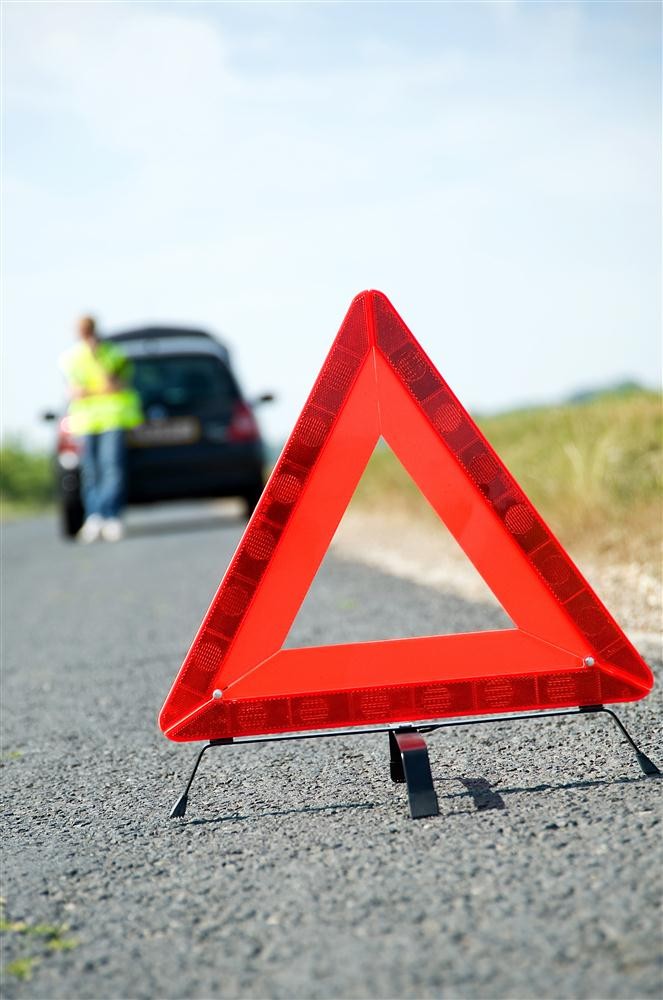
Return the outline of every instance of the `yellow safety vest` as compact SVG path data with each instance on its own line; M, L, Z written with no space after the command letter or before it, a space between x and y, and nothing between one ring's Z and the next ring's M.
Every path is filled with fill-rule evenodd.
M86 343L80 343L66 353L61 360L61 368L70 383L87 391L90 395L71 400L68 411L70 432L75 435L97 434L112 430L132 428L142 423L143 419L139 395L131 387L111 392L103 391L107 376L119 376L126 380L131 374L131 366L123 354L112 344L100 342L93 351Z

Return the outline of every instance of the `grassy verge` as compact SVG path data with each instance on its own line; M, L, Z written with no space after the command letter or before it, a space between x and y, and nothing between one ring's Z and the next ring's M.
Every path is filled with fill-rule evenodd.
M584 403L521 410L478 420L480 427L543 516L565 545L632 559L660 567L663 526L663 409L660 394L639 390L626 393L600 395ZM5 518L40 510L53 501L53 476L50 456L29 452L18 442L7 442L0 450L0 508ZM386 448L377 448L358 487L353 503L359 506L402 511L404 515L424 519L436 517L392 453Z
M48 455L31 451L24 447L19 440L3 444L0 450L0 510L3 520L42 510L53 502L54 491L52 461Z
M663 518L663 408L659 394L638 390L625 394L604 394L584 403L523 410L478 420L479 426L537 508L565 545L632 558L644 563L660 565ZM436 517L389 449L381 447L374 454L352 502L362 506L396 509L412 517Z

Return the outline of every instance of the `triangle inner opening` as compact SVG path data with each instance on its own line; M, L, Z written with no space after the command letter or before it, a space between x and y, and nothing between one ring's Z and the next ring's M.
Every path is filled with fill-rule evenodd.
M325 557L289 631L284 648L297 648L423 636L460 634L514 628L509 616L382 437L376 446Z

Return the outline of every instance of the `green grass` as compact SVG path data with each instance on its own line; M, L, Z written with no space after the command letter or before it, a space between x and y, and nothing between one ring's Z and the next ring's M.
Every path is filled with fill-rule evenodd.
M51 458L47 455L29 450L17 440L5 442L0 449L0 507L4 519L42 509L53 501L54 493L54 478Z
M9 920L5 914L5 901L0 899L0 935L7 936L7 941L13 952L20 951L19 955L8 962L3 971L6 974L20 980L26 981L31 978L35 966L52 953L74 950L79 944L77 939L66 936L67 925L62 924L32 923L26 920ZM36 950L37 954L27 954ZM6 944L2 951L6 951Z
M655 392L636 390L628 393L604 394L580 404L536 408L477 419L483 432L542 515L564 544L632 555L643 562L659 562L663 515L663 410L661 397ZM388 448L380 448L374 453L353 501L360 506L391 507L420 518L436 516Z
M35 965L39 963L39 958L34 956L25 956L8 963L6 969L6 973L22 981L29 981L32 977L32 973Z

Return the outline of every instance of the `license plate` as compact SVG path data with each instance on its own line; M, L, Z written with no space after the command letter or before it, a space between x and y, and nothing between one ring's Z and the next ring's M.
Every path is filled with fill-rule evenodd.
M200 438L200 425L198 419L187 417L169 419L151 420L133 429L128 432L128 444L133 447L143 447L191 444Z

